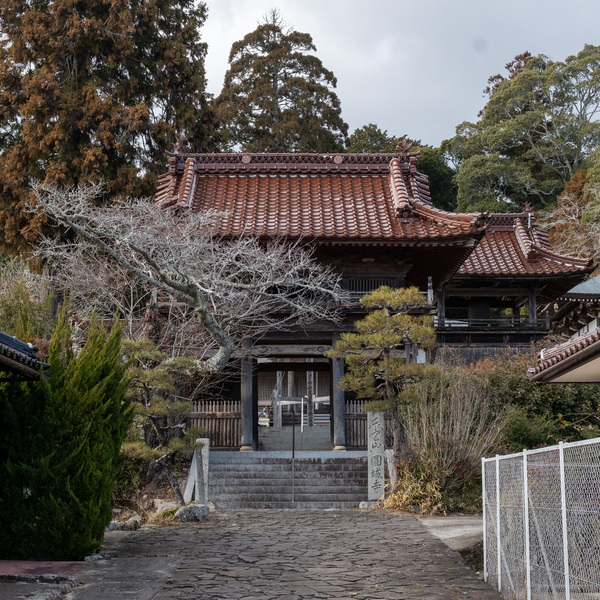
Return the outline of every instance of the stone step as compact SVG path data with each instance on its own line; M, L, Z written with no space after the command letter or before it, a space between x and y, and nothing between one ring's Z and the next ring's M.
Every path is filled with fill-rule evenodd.
M302 508L349 508L358 507L359 503L367 499L367 458L363 452L298 452L294 462L294 490L295 502L291 503L292 481L292 461L290 453L277 451L248 453L212 451L209 457L209 498L217 508L262 508L266 506L295 509Z
M292 480L291 474L282 474L278 477L265 477L264 474L255 474L247 473L242 477L219 477L218 474L210 473L209 478L211 484L221 482L225 485L240 485L257 487L260 486L267 486L271 487L281 485L285 485ZM296 473L294 479L298 485L312 485L319 487L326 485L336 485L340 486L349 485L357 485L366 484L367 480L366 474L358 473L354 473L346 477L341 478L325 477L312 477L300 476ZM299 475L307 475L305 473Z
M273 494L274 493L286 493L292 489L291 483L287 483L276 486L252 486L238 485L216 484L210 485L209 490L216 494L240 493L244 494L253 493ZM350 486L330 485L299 485L297 483L293 486L299 493L314 494L347 494L351 493L364 494L367 486L362 486L354 485Z
M342 510L355 509L359 507L360 502L320 502L316 501L308 502L265 502L245 500L240 502L224 503L215 506L222 509L231 509L248 508L263 509L267 508L278 509L303 510Z
M213 502L218 507L221 502L245 501L262 502L287 502L291 501L291 491L286 493L252 494L247 492L233 493L222 493L214 497ZM304 494L297 491L294 495L296 503L316 501L331 503L341 501L352 501L359 502L366 499L366 492L363 494Z
M228 451L210 451L209 456L209 462L255 462L265 460L287 460L291 459L291 450L287 451L268 451L250 452ZM341 452L327 451L297 451L295 458L299 460L319 462L337 462L351 460L366 460L366 452L360 451L345 451Z
M288 465L257 465L253 466L243 465L229 465L225 466L217 465L209 465L209 471L212 473L218 473L224 476L233 476L237 475L241 476L259 473L263 473L267 476L276 476L279 474L287 474L292 472L292 464ZM315 466L295 465L294 472L302 476L312 476L335 477L339 475L367 473L367 464L351 466L345 465L335 466L331 465L319 467Z

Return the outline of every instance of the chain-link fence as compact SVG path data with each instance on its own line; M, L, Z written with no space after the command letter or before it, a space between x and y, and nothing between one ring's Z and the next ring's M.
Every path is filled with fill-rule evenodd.
M510 600L583 600L600 599L600 439L594 439L492 458L482 459L484 526L484 577Z

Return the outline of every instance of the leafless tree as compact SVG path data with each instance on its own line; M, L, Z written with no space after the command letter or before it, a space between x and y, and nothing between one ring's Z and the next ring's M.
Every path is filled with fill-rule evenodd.
M186 211L164 210L145 199L123 201L110 207L97 207L93 201L103 192L100 185L63 190L39 184L34 187L36 205L31 210L45 212L55 224L71 232L73 241L65 242L47 235L39 247L39 253L52 265L64 290L81 302L87 297L122 310L136 310L139 303L146 303L145 295L154 292L167 296L190 313L207 334L212 351L194 362L194 370L200 373L218 373L224 369L242 339L259 336L269 329L303 325L318 320L336 320L338 307L343 298L337 275L314 260L310 249L299 243L292 244L277 240L265 242L249 237L230 239L219 238L212 233L215 223L223 216L217 213L191 213ZM114 293L118 282L127 282L130 292L128 301L124 304L122 290L118 297Z
M558 252L578 257L588 257L593 259L596 264L600 261L600 188L595 186L587 189L585 195L564 193L559 196L557 207L551 212L541 214L538 222L548 233L552 245Z

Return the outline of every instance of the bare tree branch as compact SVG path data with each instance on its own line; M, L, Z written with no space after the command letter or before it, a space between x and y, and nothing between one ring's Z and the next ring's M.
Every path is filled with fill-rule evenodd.
M215 223L223 216L217 213L196 213L161 209L148 200L123 201L110 207L96 207L93 202L102 192L101 186L95 185L63 190L39 184L33 187L36 203L30 211L44 212L57 224L74 233L74 241L67 244L46 236L37 252L53 267L64 291L70 290L80 301L87 297L125 311L122 294L119 300L111 287L118 280L125 282L129 290L128 309L137 309L146 302L153 289L185 305L207 332L216 352L196 361L195 368L200 372L216 373L222 371L242 339L259 336L269 329L300 325L319 320L336 321L339 304L344 298L337 274L314 261L311 250L298 243L288 244L280 240L262 243L253 238L220 239L211 233Z

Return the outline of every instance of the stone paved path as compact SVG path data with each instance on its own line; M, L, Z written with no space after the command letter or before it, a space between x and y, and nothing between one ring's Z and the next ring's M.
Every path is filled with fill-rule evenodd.
M463 564L460 555L432 536L413 517L380 511L313 511L242 510L212 513L208 522L202 524L159 528L145 528L133 533L115 532L108 537L108 550L115 558L91 564L78 574L85 583L69 595L69 600L123 599L127 598L161 600L188 598L205 600L338 599L375 600L379 599L442 600L499 600L500 596Z

